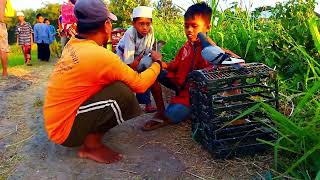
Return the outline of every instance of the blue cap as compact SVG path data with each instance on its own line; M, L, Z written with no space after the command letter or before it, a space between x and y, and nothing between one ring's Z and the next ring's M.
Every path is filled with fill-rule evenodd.
M117 17L109 11L105 3L101 0L77 0L74 9L75 16L77 17L79 23L90 23L106 21L109 17L112 20L116 21L117 19Z

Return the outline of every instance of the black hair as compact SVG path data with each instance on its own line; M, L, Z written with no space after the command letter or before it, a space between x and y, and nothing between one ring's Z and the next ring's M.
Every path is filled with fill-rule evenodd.
M201 3L197 3L189 7L185 14L184 13L184 18L185 20L189 19L193 19L197 15L202 17L207 23L209 23L211 22L212 12L212 8L205 2L199 2Z
M49 20L50 19L46 18L45 17L44 22L49 21Z
M84 23L78 22L77 27L77 29L78 33L83 34L88 34L97 33L103 26L104 28L105 21L101 21L101 22L88 23Z
M137 22L135 21L139 20L140 17L135 17L137 18L133 18L133 22ZM152 18L150 18L150 19L152 23Z
M38 18L42 16L42 14L40 13L38 13L36 16L37 19L40 19Z

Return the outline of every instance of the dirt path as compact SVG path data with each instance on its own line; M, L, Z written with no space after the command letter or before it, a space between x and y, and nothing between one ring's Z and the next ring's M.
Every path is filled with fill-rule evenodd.
M50 143L43 128L43 117L42 110L43 98L47 80L54 63L41 63L30 68L22 67L11 68L10 72L15 76L6 81L0 80L0 178L19 179L246 179L263 173L271 164L273 158L270 154L260 155L250 158L246 158L223 161L214 159L195 142L191 138L190 121L177 126L172 126L151 132L142 132L140 128L144 122L149 119L152 115L143 115L111 130L105 137L105 143L114 149L124 154L124 160L113 165L98 164L88 160L78 159L76 155L76 149L70 149Z

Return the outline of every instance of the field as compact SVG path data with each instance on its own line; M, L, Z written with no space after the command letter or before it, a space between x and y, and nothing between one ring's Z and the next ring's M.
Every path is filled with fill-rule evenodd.
M291 0L285 3L277 4L274 8L268 7L250 10L244 10L235 4L233 8L220 12L216 10L218 1L214 0L212 1L214 12L212 26L209 36L220 46L232 50L246 60L246 62L261 62L277 70L280 86L281 104L283 112L279 112L269 106L262 104L251 109L248 111L253 111L259 109L267 112L277 126L273 129L279 134L279 138L275 143L265 142L274 148L274 171L281 174L276 177L281 179L287 176L299 179L314 179L316 175L320 178L320 79L320 37L318 29L320 20L313 12L315 1L311 1ZM174 58L175 53L182 45L186 40L183 28L183 16L180 19L168 20L161 18L157 18L153 21L157 34L158 39L165 40L167 44L162 51L165 60L169 61ZM285 116L284 113L287 114L284 109L288 109L293 110L291 116ZM269 17L264 17L262 11L268 11Z

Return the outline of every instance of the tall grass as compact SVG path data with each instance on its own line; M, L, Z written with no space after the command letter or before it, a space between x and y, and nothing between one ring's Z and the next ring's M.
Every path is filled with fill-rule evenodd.
M228 9L223 12L217 11L217 5L220 0L211 0L211 4L213 8L212 28L208 35L220 46L231 50L238 54L248 62L260 62L264 63L278 71L280 84L280 92L293 101L296 106L291 117L286 116L265 104L261 104L250 109L247 112L255 110L265 111L274 122L276 126L271 128L280 136L275 142L264 142L274 147L274 160L275 158L274 170L280 173L278 179L282 179L286 176L290 176L296 179L311 179L320 178L320 67L320 39L318 28L320 24L318 19L314 16L313 11L315 4L315 0L291 0L283 3L279 3L269 11L270 17L266 18L262 16L260 11L251 9L252 12L242 9L236 5L232 8ZM165 22L160 19L155 19L154 23L157 38L166 40L167 44L163 50L164 56L166 60L171 60L185 41L186 41L183 28L183 19L178 22ZM288 106L285 102L281 106Z
M184 31L184 24L183 17L178 18L170 22L161 18L160 18L155 15L155 17L153 20L153 24L155 31L155 38L158 40L162 40L166 41L166 45L163 47L162 52L163 57L166 62L173 60L177 52L182 46L186 41L186 37Z

